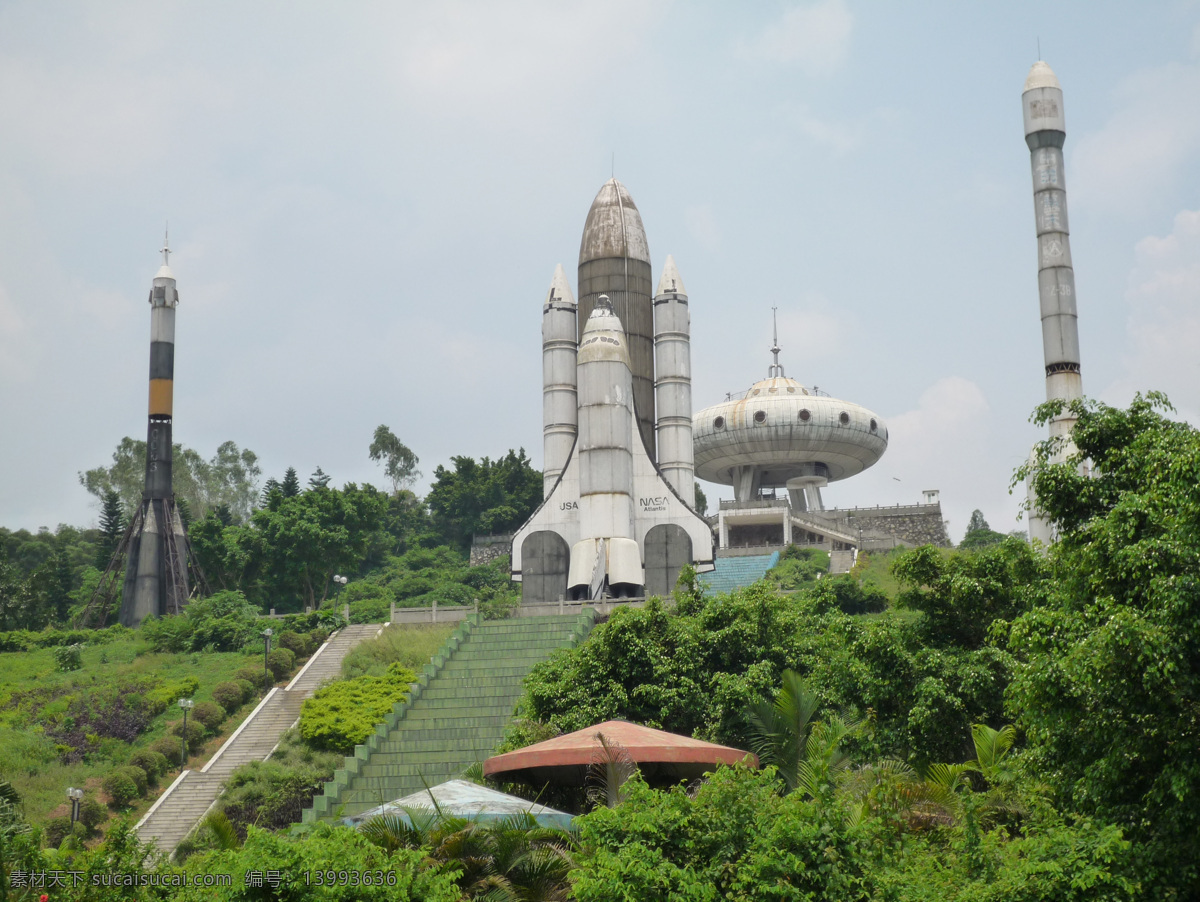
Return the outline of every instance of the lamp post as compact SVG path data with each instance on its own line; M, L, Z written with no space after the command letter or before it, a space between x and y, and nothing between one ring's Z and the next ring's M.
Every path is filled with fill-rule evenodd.
M343 587L347 584L348 580L347 576L335 574L333 577L333 581L337 588L335 599L335 606L340 600L340 595Z
M67 795L71 802L71 824L73 828L75 824L79 819L80 809L80 802L84 795L84 790L80 788L70 787L67 790Z
M269 657L271 638L273 634L273 630L269 627L261 633L265 640L264 661L265 681L265 690L269 692L271 683L271 676L269 668Z
M183 727L181 733L182 744L181 753L181 770L186 766L187 754L187 723L188 713L194 706L194 701L190 699L181 699L177 702L183 713Z

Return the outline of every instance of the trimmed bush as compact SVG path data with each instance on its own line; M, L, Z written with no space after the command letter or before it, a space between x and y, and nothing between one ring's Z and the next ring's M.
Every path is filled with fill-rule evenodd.
M366 740L397 702L407 699L410 684L416 680L416 673L400 664L391 664L383 677L365 676L339 681L319 690L310 698L304 701L301 712L300 731L303 738L315 747L350 754L356 745Z
M181 740L166 736L156 740L149 745L149 750L163 755L168 764L168 769L173 769L179 765L181 753Z
M135 752L131 757L129 763L134 766L141 768L145 773L150 785L156 785L160 777L170 769L169 761L164 754L148 749L142 749Z
M227 717L226 710L219 703L209 701L196 704L192 712L192 719L201 724L211 733L217 733Z
M43 827L43 838L46 848L58 848L64 838L72 832L72 823L68 816L50 818Z
M116 809L128 807L139 796L135 782L129 775L118 769L105 776L102 782L102 788L109 797L109 806Z
M108 817L107 807L97 799L89 797L83 800L80 805L79 820L89 831L95 831Z
M260 663L258 666L250 665L244 666L238 669L235 674L235 679L240 680L245 680L255 687L262 687L264 684L264 668Z
M142 768L135 765L126 765L117 769L118 772L128 775L135 785L139 797L143 796L147 793L149 786L149 779L146 771Z
M287 630L278 635L277 644L279 648L285 648L292 651L297 658L306 657L313 652L312 640L308 634Z
M199 683L195 677L184 677L153 689L145 693L143 703L145 712L148 716L153 717L167 710L172 706L176 706L180 699L191 698L198 689Z
M187 723L187 741L190 752L194 752L202 743L207 733L206 729L201 723L197 723L195 720L189 719ZM183 721L178 721L171 724L170 731L173 735L182 737L183 733Z
M217 684L212 691L213 700L227 711L234 711L244 703L248 696L240 682L228 681Z
M295 655L291 650L284 648L275 648L267 655L267 664L276 681L283 680L291 673L295 666Z
M256 696L262 684L261 680L257 683L253 683L248 680L239 678L233 681L243 690L243 702L248 701Z

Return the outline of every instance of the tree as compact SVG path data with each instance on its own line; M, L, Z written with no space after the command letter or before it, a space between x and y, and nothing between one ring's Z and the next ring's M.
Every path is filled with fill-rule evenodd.
M990 528L981 510L975 509L970 516L969 522L966 531L968 533L980 530L989 530Z
M370 460L383 463L385 474L392 484L392 494L398 494L401 489L410 488L420 473L416 468L419 459L407 446L396 437L386 425L379 425L375 431L369 451Z
M123 536L126 526L118 493L115 489L109 488L103 493L100 520L100 535L94 563L99 570L106 570Z
M241 450L233 441L221 443L214 457L206 461L194 450L175 443L172 453L172 487L177 499L186 503L194 516L203 518L211 508L226 503L237 520L243 521L248 517L257 493L257 480L261 472L255 454L248 449ZM81 485L103 504L107 492L115 490L125 511L134 511L140 504L144 487L146 451L146 442L125 436L114 451L112 465L92 469L78 474Z
M300 494L300 486L297 473L294 467L288 467L285 473L284 479L280 485L281 492L285 498L295 497Z
M328 474L326 474L319 465L308 481L308 489L310 490L327 488L331 478Z
M435 528L443 540L464 549L470 546L473 534L499 534L514 531L527 519L542 501L542 475L532 467L522 448L518 453L511 450L503 457L494 462L485 457L478 461L470 457L456 456L452 458L454 470L439 465L435 470L434 483L426 499Z
M1105 818L1123 826L1147 860L1155 898L1200 896L1200 733L1200 633L1200 431L1163 415L1172 409L1163 394L1137 395L1127 411L1094 402L1073 402L1075 452L1065 463L1051 463L1059 448L1054 439L1041 443L1030 466L1017 471L1017 481L1031 474L1039 505L1058 530L1059 541L1047 551L1054 578L1042 600L1013 622L1007 646L1017 660L1008 708L1027 738L1026 761L1039 773L1051 775L1061 801L1084 813ZM1043 425L1064 406L1057 401L1040 407L1035 418ZM1092 475L1081 473L1084 460L1092 461Z
M694 509L702 516L706 514L708 507L708 503L706 495L698 482L694 482Z

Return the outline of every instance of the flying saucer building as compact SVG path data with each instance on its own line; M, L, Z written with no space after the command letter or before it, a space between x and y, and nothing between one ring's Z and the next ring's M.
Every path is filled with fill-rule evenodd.
M887 449L888 427L878 415L858 404L837 398L786 376L780 362L777 335L767 378L752 385L749 390L696 413L693 422L695 475L704 480L733 487L734 502L722 502L717 516L720 548L787 545L792 543L825 545L832 550L856 549L862 540L861 530L826 512L821 490L830 483L856 475L876 463Z

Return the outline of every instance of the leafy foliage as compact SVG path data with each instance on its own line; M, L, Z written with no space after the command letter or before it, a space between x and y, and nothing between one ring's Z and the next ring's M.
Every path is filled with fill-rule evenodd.
M1057 449L1048 442L1040 446L1032 477L1039 503L1058 530L1059 540L1048 553L1054 577L1037 603L1015 620L1008 635L1009 648L1018 661L1008 708L1029 741L1028 767L1051 776L1061 800L1079 811L1120 824L1143 848L1157 895L1188 897L1200 893L1200 717L1196 701L1200 696L1200 432L1163 414L1171 408L1162 395L1137 396L1127 411L1092 402L1074 404L1076 456L1061 465L1050 462ZM1038 412L1043 422L1059 408L1045 404ZM1079 472L1083 459L1093 462L1090 479Z
M334 750L349 754L356 745L366 740L395 704L407 698L410 685L416 680L416 673L400 664L391 664L384 676L365 676L335 682L319 690L303 703L300 722L301 736L316 748Z
M381 425L376 428L369 450L369 458L373 461L383 463L385 474L392 484L393 494L398 494L402 488L410 488L421 472L416 468L419 461L418 457L385 425Z
M524 522L542 501L543 488L542 474L533 469L522 448L518 453L511 450L503 457L493 462L485 456L479 460L464 456L452 456L453 471L439 465L435 471L433 484L426 498L434 528L443 541L464 550L468 548L474 535L498 534L512 532Z

